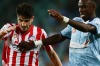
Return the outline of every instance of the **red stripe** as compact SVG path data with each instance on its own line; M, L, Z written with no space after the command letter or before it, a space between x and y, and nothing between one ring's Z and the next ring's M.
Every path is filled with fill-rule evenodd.
M35 65L38 66L38 56L39 52L37 51L36 55L37 59L36 57L36 61Z
M13 35L14 31L13 29L10 35L10 42Z
M26 53L21 53L20 62L20 66L24 66L25 57Z
M24 66L25 57L26 53L21 53L20 62L20 66L24 65L22 66ZM25 41L25 34L23 34L22 37L22 41Z
M45 35L43 33L42 35L42 39L45 39Z
M33 35L33 31L34 25L31 29L29 36L29 38Z
M17 52L15 50L13 53L12 64L12 66L16 66L16 62Z
M37 28L37 31L36 40L40 40L40 39L42 32L41 28ZM35 66L38 66L38 56L36 59ZM37 51L37 53L38 53L38 52ZM37 57L37 54L36 55Z
M28 66L32 66L33 57L34 55L34 51L32 51L30 52L29 61Z
M7 63L9 63L10 55L10 48L8 46L7 51ZM7 66L9 66L8 64Z
M34 51L31 51L30 53L28 66L32 66L33 57L34 53ZM34 25L30 32L29 37L29 38L33 35L33 31Z
M21 52L20 62L20 66L24 65L26 52L22 53ZM31 32L32 28L32 25L30 28L26 33L22 34L22 41L25 41L25 36L30 32ZM31 34L31 33L30 33L30 34Z
M6 51L7 49L7 45L5 41L4 44L2 56L2 61L3 59L5 63L7 63L7 59L6 55L7 55Z
M42 32L41 28L37 28L37 31L36 40L40 40L40 39Z

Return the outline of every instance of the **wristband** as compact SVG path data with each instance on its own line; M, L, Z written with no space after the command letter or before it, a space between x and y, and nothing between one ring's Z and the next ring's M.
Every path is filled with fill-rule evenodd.
M39 41L34 41L36 47L37 46L43 45L43 44L42 40L37 40Z
M68 23L69 22L69 18L68 18L64 16L63 17L63 21L64 23Z

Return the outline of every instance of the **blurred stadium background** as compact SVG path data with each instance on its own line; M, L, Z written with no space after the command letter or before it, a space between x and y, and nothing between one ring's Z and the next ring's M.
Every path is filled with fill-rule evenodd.
M35 19L33 22L33 24L42 28L45 29L46 33L47 31L48 36L50 36L56 33L58 33L67 25L63 24L60 24L55 21L57 20L55 20L51 17L49 15L47 11L49 9L55 9L57 10L64 15L69 17L72 18L76 16L79 16L78 7L78 0L0 0L0 29L5 23L10 22L15 23L17 22L16 15L16 8L19 3L24 2L30 3L32 6L33 4L33 6L35 10L35 15L34 13ZM68 48L69 40L67 40L65 41L55 45L53 45L54 48L60 58L62 62L63 66L67 66L68 58ZM41 49L39 59L39 64L42 66L52 66L50 61L45 51L46 50ZM100 17L100 8L98 7L100 7L99 3L100 5L100 0L95 0L97 4L97 12L96 12L98 17ZM1 58L3 45L3 41L0 41L0 64L1 66Z

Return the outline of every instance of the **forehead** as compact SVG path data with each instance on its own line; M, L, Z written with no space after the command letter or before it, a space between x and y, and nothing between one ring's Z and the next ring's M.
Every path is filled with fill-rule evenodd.
M78 5L81 6L82 6L85 5L83 6L87 5L88 0L79 0L79 1Z
M29 18L25 18L27 17L17 15L17 18L20 19L31 19Z

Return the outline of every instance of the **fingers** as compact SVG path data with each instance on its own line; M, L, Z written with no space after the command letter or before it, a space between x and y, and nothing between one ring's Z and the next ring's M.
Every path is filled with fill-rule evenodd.
M50 16L56 16L57 14L56 15L57 11L53 10L48 10Z
M28 48L20 47L18 45L18 50L21 52L26 52L32 49Z
M54 10L48 10L50 16L57 17L55 18L59 17L58 18L62 16L58 11Z
M63 19L63 15L61 15L58 11L54 10L48 10L50 16L54 17L56 20L61 22Z
M16 29L18 26L19 25L13 25L15 26L11 26L6 30L9 32Z
M24 52L28 51L34 48L28 43L30 42L22 41L17 45L19 46L17 46L19 51Z
M26 51L25 48L20 45L17 46L19 51L21 52L25 52Z

